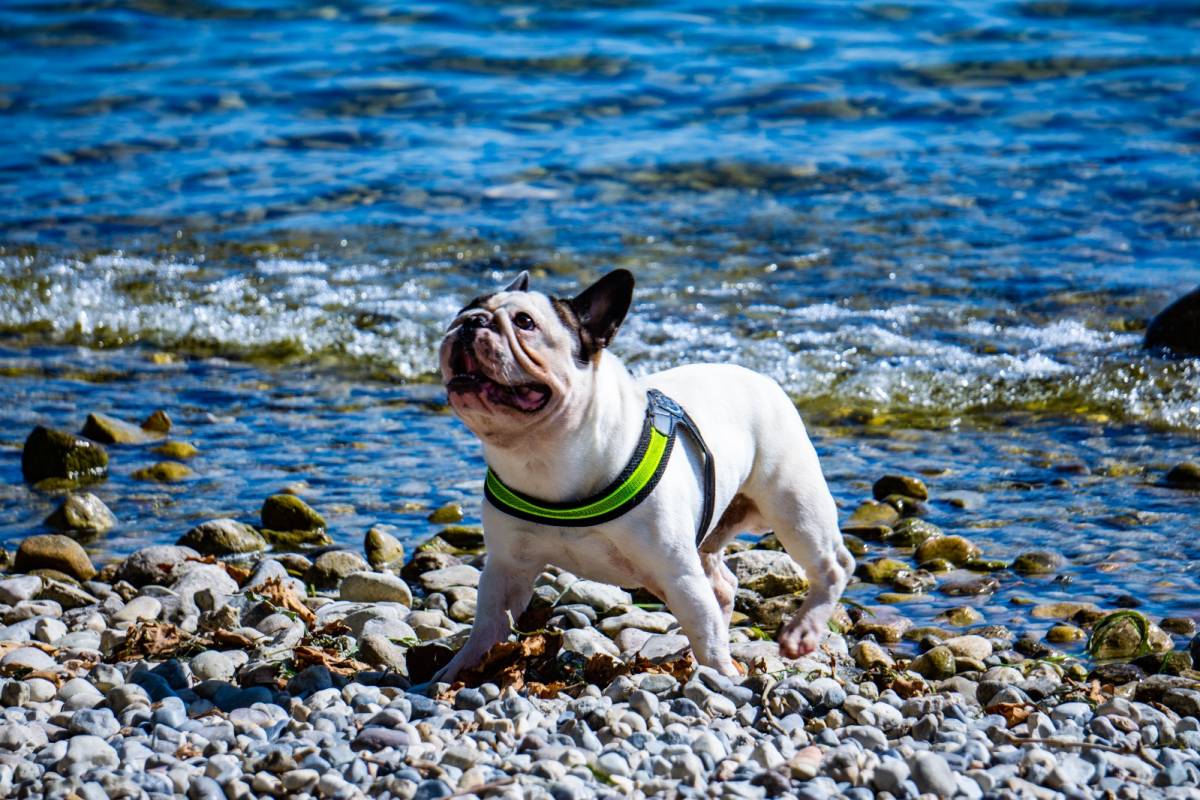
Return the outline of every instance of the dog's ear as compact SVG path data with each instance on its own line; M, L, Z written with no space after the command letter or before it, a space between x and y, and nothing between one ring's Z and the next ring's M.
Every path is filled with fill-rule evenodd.
M607 274L570 301L581 327L581 339L594 354L609 345L630 308L635 281L634 276L628 270L618 269Z
M528 291L529 283L529 272L523 269L518 275L510 284L505 287L503 291Z

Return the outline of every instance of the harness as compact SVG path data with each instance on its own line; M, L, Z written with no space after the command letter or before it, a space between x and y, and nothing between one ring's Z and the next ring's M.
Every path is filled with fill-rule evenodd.
M703 508L696 539L697 547L701 544L712 522L715 498L715 466L713 456L694 421L680 405L657 389L647 391L647 410L640 439L629 461L613 482L596 494L580 500L557 503L540 500L510 489L489 467L485 482L485 496L496 508L516 518L545 525L561 527L587 527L599 525L620 517L641 503L654 489L664 473L675 443L677 429L682 426L704 456Z

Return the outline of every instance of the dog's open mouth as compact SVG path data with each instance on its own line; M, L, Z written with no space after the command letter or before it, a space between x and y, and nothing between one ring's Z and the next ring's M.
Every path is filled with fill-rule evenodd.
M456 348L452 361L453 376L446 383L447 392L462 394L477 394L492 404L506 405L526 413L531 413L541 410L550 399L551 392L548 386L538 383L514 385L503 384L486 375L480 368L475 358L461 348Z

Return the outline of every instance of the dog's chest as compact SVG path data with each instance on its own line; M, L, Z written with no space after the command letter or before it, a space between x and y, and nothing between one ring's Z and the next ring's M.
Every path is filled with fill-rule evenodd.
M644 554L640 557L634 551L638 549L626 536L601 529L557 529L535 526L537 530L526 535L537 544L532 549L537 551L536 557L548 564L567 570L582 578L632 588L637 587L654 588L653 572Z

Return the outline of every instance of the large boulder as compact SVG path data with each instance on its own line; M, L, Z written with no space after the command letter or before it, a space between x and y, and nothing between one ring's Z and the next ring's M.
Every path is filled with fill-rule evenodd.
M1148 348L1163 348L1178 356L1200 356L1200 287L1177 300L1161 312L1150 322L1145 335L1144 346Z
M85 483L104 479L107 475L108 455L102 446L89 440L64 431L38 426L30 434L25 442L22 454L22 469L25 480L33 484L49 478L75 483Z
M90 580L95 576L96 570L82 547L74 540L61 534L48 534L28 537L20 543L14 562L15 571L25 573L41 569L49 569L56 570L78 580Z

